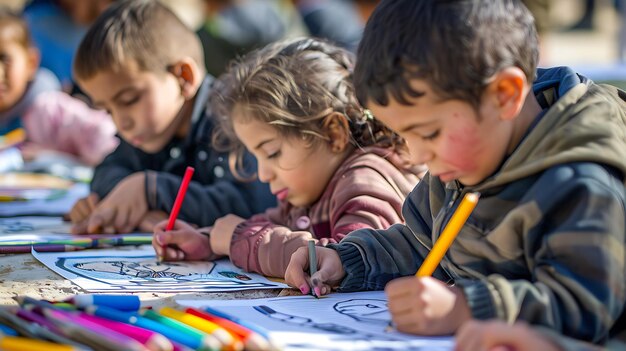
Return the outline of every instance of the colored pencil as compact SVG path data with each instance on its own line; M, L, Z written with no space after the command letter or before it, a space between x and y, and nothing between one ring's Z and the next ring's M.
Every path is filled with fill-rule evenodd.
M33 249L38 252L64 252L79 251L85 249L84 247L71 245L47 244L38 244L34 245L14 245L6 246L0 245L0 254L30 253Z
M9 351L28 351L35 350L58 351L77 351L78 349L73 347L69 345L65 345L23 337L7 336L0 332L0 350Z
M67 301L79 308L83 308L94 305L111 307L121 311L138 311L140 308L140 298L135 295L121 295L99 294L80 294L70 297Z
M214 315L231 321L251 330L259 334L265 338L265 339L270 340L270 336L269 331L262 327L248 321L221 311L210 307L204 306L202 310Z
M155 351L173 351L174 348L170 340L160 334L150 330L127 324L106 319L84 313L79 316L88 321L92 322L121 334L125 335L136 340L145 346L148 350Z
M124 312L102 306L90 306L85 309L85 312L100 317L137 326L143 328L159 333L173 341L194 349L205 349L203 348L219 349L221 344L207 346L202 344L203 340L199 340L199 339L190 335L143 317L135 313Z
M185 334L187 334L198 339L199 344L201 344L211 348L217 348L221 349L223 345L220 340L213 336L205 333L184 323L164 316L151 309L140 310L140 314L144 317L171 328Z
M158 312L162 315L168 317L186 324L203 332L214 336L225 346L224 350L238 351L243 349L243 345L241 341L235 337L226 330L218 325L214 323L196 316L168 307L163 307Z
M185 312L215 323L240 338L244 344L244 350L257 351L271 350L272 346L266 338L250 329L229 320L209 313L210 312L202 311L192 308L187 308Z
M194 168L188 166L183 177L182 181L173 205L166 228L166 231L170 231L173 229L185 196L187 191L188 186L190 182L194 172ZM166 250L167 246L165 244L162 248L163 257L159 256L159 261L163 261L166 257Z
M431 250L416 273L416 276L421 277L431 276L445 255L445 254L451 245L467 220L469 216L476 206L480 195L479 193L467 193L464 197L449 221Z
M315 245L315 240L308 240L307 244L309 257L309 272L311 278L317 271L317 261ZM310 294L319 299L320 293L319 288L312 283Z

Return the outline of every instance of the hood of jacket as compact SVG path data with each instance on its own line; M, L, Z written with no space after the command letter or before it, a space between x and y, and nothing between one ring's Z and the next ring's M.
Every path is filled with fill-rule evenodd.
M545 100L549 107L541 119L504 163L498 172L477 186L477 190L488 188L508 183L542 171L559 164L578 162L591 162L603 164L613 167L622 173L622 180L626 180L626 93L613 86L596 84L565 66L551 69L538 69L537 79L533 86L535 95Z

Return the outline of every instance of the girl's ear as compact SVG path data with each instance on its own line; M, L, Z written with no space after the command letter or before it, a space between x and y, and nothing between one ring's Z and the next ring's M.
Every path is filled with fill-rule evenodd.
M350 128L346 117L342 114L338 112L334 112L325 117L323 124L324 132L328 136L331 152L340 153L344 151L350 140Z
M203 77L201 75L200 69L193 59L188 57L184 57L172 65L169 66L168 71L174 75L177 79L181 88L181 92L186 99L190 99L194 97L200 84L201 84Z

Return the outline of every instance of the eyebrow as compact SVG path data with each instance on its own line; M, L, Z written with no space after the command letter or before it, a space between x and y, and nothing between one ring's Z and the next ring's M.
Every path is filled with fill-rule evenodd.
M134 87L131 86L123 88L116 93L111 99L112 101L116 100L122 95L127 92L135 89ZM100 101L94 101L91 103L95 106L104 106L104 103Z
M261 147L269 142L273 141L275 139L271 138L260 142L255 148L255 150L257 150L261 148Z
M417 123L414 123L404 127L405 128L401 128L399 132L403 133L415 128L419 128L427 126L435 123L437 121L435 120L431 120L429 121Z

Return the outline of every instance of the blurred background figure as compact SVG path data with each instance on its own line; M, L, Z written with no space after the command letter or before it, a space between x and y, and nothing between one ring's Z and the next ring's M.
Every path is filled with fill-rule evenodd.
M356 4L349 0L293 0L311 36L328 39L339 46L355 52L361 37L364 25L364 21Z
M55 75L48 70L39 66L40 53L33 43L25 20L17 13L0 5L0 140L0 171L18 170L47 171L52 162L65 163L69 172L75 166L96 166L119 143L115 135L115 128L109 115L105 112L91 109L83 102L68 95L60 90L60 84Z
M204 46L207 71L215 76L221 74L230 60L251 50L283 38L305 35L312 35L325 38L351 50L357 47L363 25L377 4L379 0L158 0L166 4L201 37ZM569 65L596 80L609 81L619 85L626 80L625 64L626 56L626 0L523 0L535 16L541 39L541 66ZM72 54L86 27L112 0L0 0L4 4L20 9L24 8L24 15L33 29L34 41L42 52L42 66L50 69L59 77L65 89L72 87L70 70Z
M205 61L207 72L215 76L224 72L229 61L252 50L284 38L308 35L305 24L291 1L286 0L204 0L204 9L206 16L206 21L197 32L204 47Z
M87 28L95 19L113 0L32 0L24 3L23 15L31 31L32 40L41 53L41 66L53 72L61 82L64 91L74 94L79 93L73 82L71 69L73 56L76 49Z

